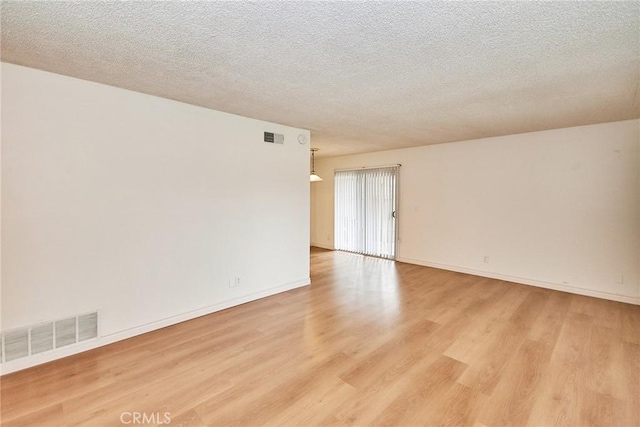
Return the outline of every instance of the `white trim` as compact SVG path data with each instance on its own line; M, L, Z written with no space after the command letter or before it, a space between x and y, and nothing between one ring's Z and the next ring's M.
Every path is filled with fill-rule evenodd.
M400 212L400 180L401 170L399 167L395 177L394 212L393 211L394 219L394 255L393 260L397 262L399 255L400 233L399 221Z
M640 297L617 294L554 283L491 272L444 264L402 257L398 257L397 261L412 264L464 273L484 277L492 278L517 283L549 289L587 296L633 304L640 305Z
M52 351L27 357L4 363L0 365L0 376L28 368L100 347L119 341L179 323L239 305L301 287L309 285L311 280L307 278L247 295L195 310L111 334L102 336L98 339L86 343L82 343Z
M312 247L316 247L324 249L332 250L336 250L335 249L332 245L327 245L319 243L311 242L310 245Z

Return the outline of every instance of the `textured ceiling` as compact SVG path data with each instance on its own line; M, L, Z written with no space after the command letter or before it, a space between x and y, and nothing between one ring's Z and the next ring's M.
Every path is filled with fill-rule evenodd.
M229 2L2 2L2 60L14 63L255 118L311 129L313 145L321 148L320 155L335 155L455 141L640 117L640 2L627 2Z

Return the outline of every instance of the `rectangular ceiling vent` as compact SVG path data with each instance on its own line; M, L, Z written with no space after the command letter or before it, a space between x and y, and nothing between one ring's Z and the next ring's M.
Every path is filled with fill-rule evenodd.
M98 338L98 312L93 312L66 318L32 325L3 332L0 341L0 362L6 362L47 352L56 349Z
M268 132L264 132L264 142L279 144L283 144L284 142L284 136L283 134L279 134Z

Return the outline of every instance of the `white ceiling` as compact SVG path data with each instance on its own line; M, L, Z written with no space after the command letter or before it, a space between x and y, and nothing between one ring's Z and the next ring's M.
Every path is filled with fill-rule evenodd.
M2 60L250 117L311 129L313 145L321 149L319 155L338 155L470 139L640 117L640 2L267 2L2 2Z

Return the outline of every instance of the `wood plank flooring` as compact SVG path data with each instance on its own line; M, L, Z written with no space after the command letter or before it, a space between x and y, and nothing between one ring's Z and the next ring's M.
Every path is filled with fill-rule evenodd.
M167 425L166 412L173 426L261 426L423 426L640 426L640 307L452 272L345 253L311 249L312 285L189 321L85 353L3 377L1 381L1 426L103 426L127 425ZM146 415L135 424L133 412Z

